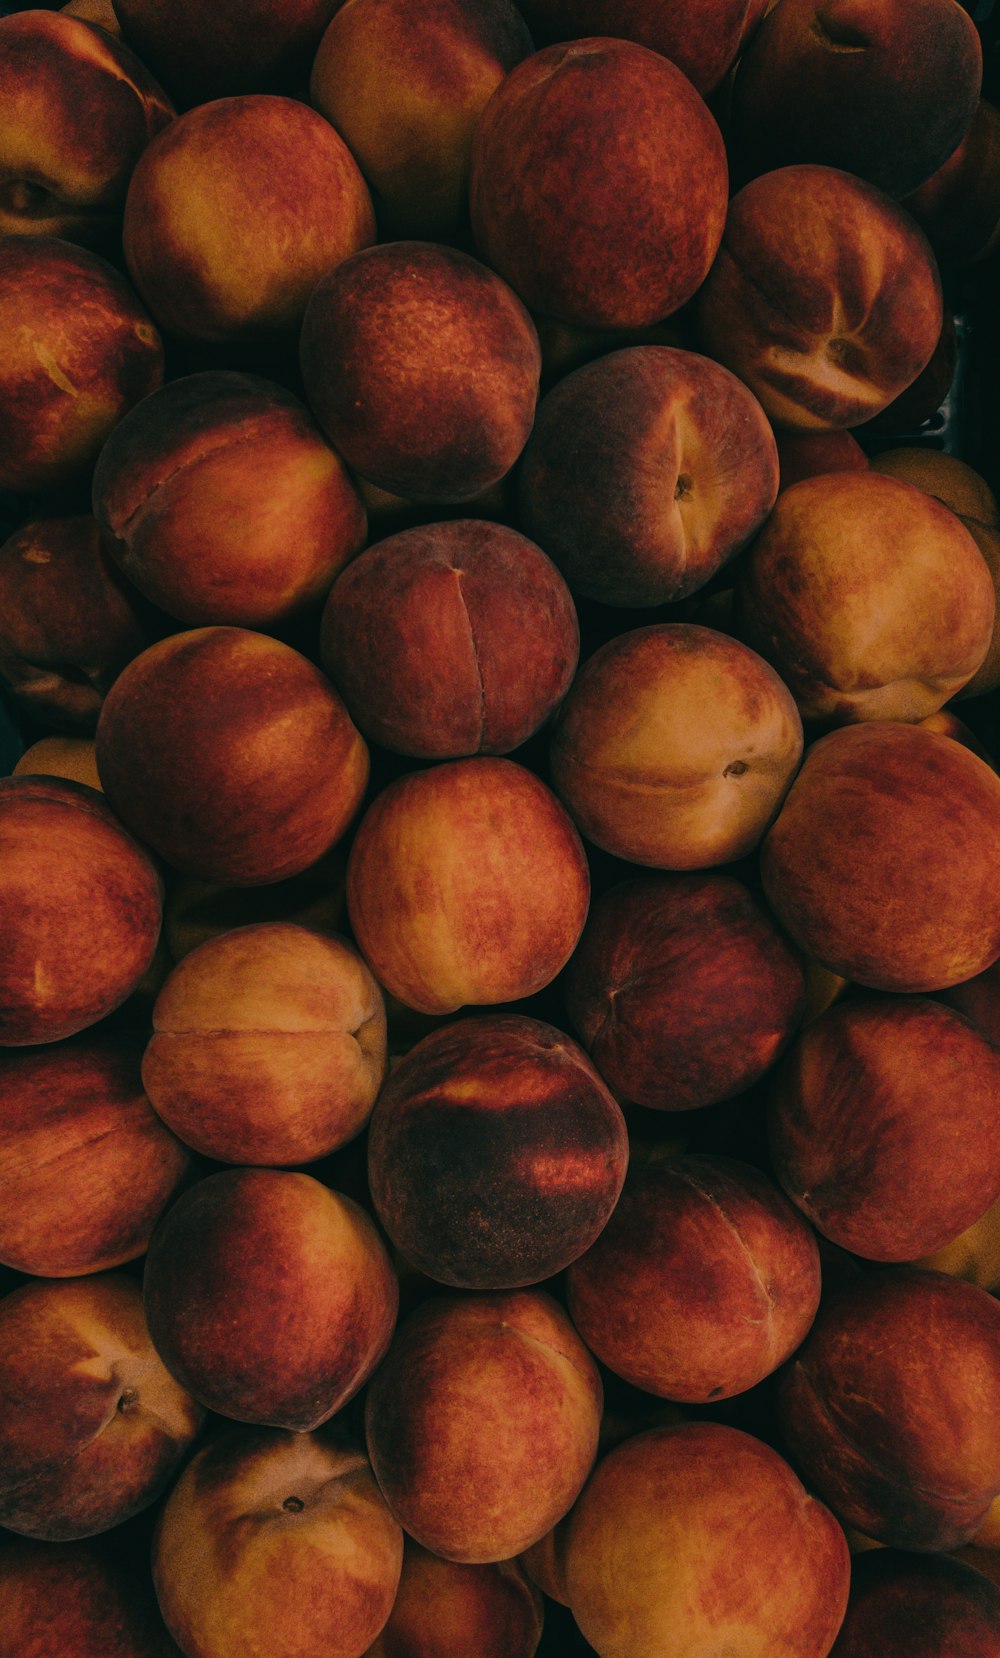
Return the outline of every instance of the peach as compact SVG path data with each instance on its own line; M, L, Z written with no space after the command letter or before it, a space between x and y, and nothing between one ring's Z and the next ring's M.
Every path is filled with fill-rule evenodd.
M456 0L434 0L414 10L407 0L347 0L336 8L315 56L310 79L310 101L346 140L371 188L384 235L443 236L457 229L464 216L473 130L485 104L506 74L533 51L532 39L518 9L508 0L481 0L473 7Z
M937 710L970 680L985 658L993 634L996 603L991 574L974 540L950 510L913 485L871 469L811 477L785 490L750 551L741 574L740 601L743 636L776 668L793 693L804 720L833 724L869 720L916 721Z
M180 1139L204 1155L232 1164L305 1164L338 1148L360 1131L369 1116L386 1070L386 1016L381 991L354 949L342 940L288 922L239 927L193 949L167 977L152 1011L153 1033L142 1059L142 1081L154 1109Z
M355 938L381 985L410 1009L431 1014L451 1013L463 1006L503 1003L531 995L548 985L572 955L586 919L590 888L587 860L571 820L549 789L528 769L504 758L481 757L453 761L399 778L378 795L361 821L348 857L347 908Z
M479 1658L533 1658L541 1636L544 1618L542 1597L516 1561L482 1564L463 1564L440 1559L409 1539L405 1543L400 1584L389 1620L364 1658L466 1658L471 1651Z
M0 779L0 1042L8 1047L58 1041L97 1022L122 1004L140 982L153 957L161 925L162 883L156 867L94 790L66 779L23 776Z
M406 1319L366 1394L366 1435L373 1468L389 1506L409 1535L431 1552L458 1563L481 1564L507 1560L540 1539L570 1507L582 1487L596 1455L602 1393L597 1367L558 1304L539 1290L526 1290L488 1295L430 1298Z
M943 316L941 282L934 256L922 231L903 209L865 181L831 167L786 166L752 180L732 198L719 254L698 297L698 320L707 351L746 382L774 424L799 430L858 426L884 409L925 369L939 342Z
M27 1051L0 1052L0 1261L23 1272L53 1278L99 1272L143 1255L155 1224L191 1171L191 1158L151 1109L140 1079L142 1038L120 1032L96 1035Z
M520 454L534 419L540 372L540 348L532 321L518 298L497 274L466 253L430 242L402 241L382 244L347 258L316 285L306 310L299 349L306 396L321 427L351 468L382 489L416 501L459 502L472 499L504 477Z
M375 219L370 196L354 158L338 132L318 113L296 99L270 95L247 95L204 102L178 118L148 146L132 174L124 210L123 247L133 282L161 327L177 337L199 341L231 341L270 335L288 335L299 327L310 295L320 278L351 254L375 241Z
M221 626L193 629L165 639L141 654L119 675L103 705L97 729L97 765L108 800L137 834L177 868L206 880L252 885L280 880L303 871L331 849L346 830L361 801L368 778L368 751L336 693L317 667L289 646L255 631Z
M967 266L985 259L995 248L1000 231L1000 110L980 97L974 116L961 142L944 163L916 189L904 198L904 205L922 227L939 257Z
M953 312L945 302L940 333L934 350L921 372L882 410L855 429L861 440L928 430L934 434L943 430L949 417L949 403L958 365L958 332Z
M575 36L610 36L631 40L654 50L675 63L704 97L711 93L725 77L767 9L767 0L699 0L699 4L677 4L667 0L566 0L523 0L523 9L535 40L540 44L567 40Z
M234 1429L209 1444L187 1465L162 1510L153 1545L153 1580L166 1624L188 1658L227 1658L237 1650L247 1658L307 1658L322 1652L326 1658L360 1658L389 1617L399 1580L403 1550L402 1534L379 1492L363 1452L340 1427L315 1432Z
M201 0L112 0L125 39L183 104L197 104L216 97L296 84L306 72L339 0L218 0L207 10Z
M1000 1658L1000 1589L974 1568L946 1555L917 1557L896 1549L872 1550L854 1562L847 1613L830 1658Z
M86 243L100 240L120 223L129 178L144 147L173 117L173 107L133 51L87 22L59 11L27 10L0 18L0 233L55 236Z
M692 624L660 623L618 634L584 663L560 711L551 740L552 783L583 834L601 848L634 863L665 869L697 869L730 861L753 851L776 814L799 765L802 751L802 725L790 691L756 652L715 630Z
M1000 894L993 874L1000 856L1000 779L983 760L947 736L907 724L879 721L837 729L813 744L760 853L764 893L777 918L799 947L833 972L876 990L920 993L945 988L978 974L1000 955Z
M643 1391L684 1403L705 1403L742 1393L776 1370L801 1344L816 1314L820 1293L820 1258L814 1234L770 1180L749 1165L726 1157L684 1156L633 1162L618 1206L593 1246L568 1268L567 1308L585 1343L603 1365Z
M163 348L158 332L125 279L103 258L52 236L0 236L0 337L5 343L0 375L0 416L5 434L0 462L0 489L28 492L85 486L101 448L118 421L143 397L158 387L163 377Z
M543 48L514 69L497 89L479 120L473 143L470 185L472 231L484 258L507 280L529 307L568 323L597 328L642 327L675 313L700 287L717 252L725 221L728 174L724 144L714 118L681 70L660 54L633 42L593 36Z
M493 1016L452 1023L424 1038L400 1060L378 1098L368 1134L368 1161L372 1200L383 1227L406 1258L433 1279L453 1286L477 1289L516 1289L554 1275L589 1248L605 1225L620 1195L628 1159L628 1135L619 1107L581 1050L556 1028L525 1016Z
M954 151L973 120L981 88L983 59L980 37L969 13L951 0L793 0L784 0L762 23L738 65L733 92L733 147L755 171L797 162L826 164L860 176L897 199L921 185Z
M943 999L972 1021L995 1045L1000 1045L1000 962L994 962L979 973L969 977L948 988Z
M950 1243L1000 1198L1000 1053L965 1017L937 1002L919 998L857 996L829 1010L801 1035L776 1071L770 1084L768 1129L773 1170L787 1193L823 1235L855 1254L876 1261L910 1261Z
M636 346L606 355L559 382L543 400L519 470L519 506L523 527L554 559L573 591L614 606L648 606L680 600L701 587L751 539L773 506L779 483L775 436L757 400L732 374L706 357L668 347Z
M780 490L784 489L805 478L831 472L863 470L869 466L869 459L853 434L845 430L813 431L779 431L776 438L780 472Z
M0 1554L0 1648L25 1658L45 1658L56 1652L72 1654L74 1658L183 1658L163 1624L150 1583L131 1573L112 1550L81 1541L64 1544L26 1540L6 1542Z
M505 754L521 745L543 725L569 689L579 658L579 628L573 600L556 567L535 544L509 527L472 518L415 527L383 538L344 569L329 593L322 619L320 659L364 735L393 751L425 759L450 759L479 753Z
M20 708L39 722L72 730L93 731L105 692L123 667L152 641L151 623L139 594L122 577L102 546L98 524L89 514L62 518L35 519L22 526L0 548L0 678Z
M809 1484L841 1519L888 1546L921 1551L951 1550L972 1539L1000 1489L1000 1304L985 1292L954 1277L908 1267L892 1267L857 1278L828 1296L807 1338L780 1380L780 1422L792 1458Z
M33 1279L0 1301L0 1523L15 1532L53 1542L92 1536L116 1525L152 1504L171 1480L201 1426L202 1411L162 1366L149 1340L139 1285L119 1274L100 1274L71 1280Z
M103 448L93 478L93 504L107 553L139 591L165 611L190 625L227 624L274 631L322 602L337 573L364 546L367 515L340 457L330 448L300 401L276 384L254 375L208 370L171 381L125 417Z
M944 1272L963 1279L994 1295L1000 1294L1000 1198L968 1227L948 1243L911 1263L928 1270Z
M777 1652L795 1652L803 1658L826 1658L843 1617L849 1589L849 1554L843 1534L827 1509L808 1494L786 1462L770 1446L740 1430L706 1421L638 1433L601 1460L571 1516L567 1552L567 1580L571 1609L588 1643L604 1658L702 1658L732 1650L743 1658L773 1658Z
M88 22L96 24L116 39L121 40L121 31L113 5L113 0L70 0L59 9L64 14L83 19Z
M144 1300L152 1341L170 1372L207 1407L237 1421L307 1432L325 1422L360 1389L388 1348L397 1313L397 1281L376 1228L358 1205L304 1174L271 1169L243 1168L223 1171L200 1181L173 1205L155 1230L145 1262Z
M100 792L100 783L96 765L96 746L92 738L66 736L53 736L40 739L25 750L13 769L12 775L47 775L82 783Z
M326 932L342 931L345 917L344 896L346 865L344 854L337 847L296 876L261 887L249 888L201 881L191 876L178 877L172 884L165 903L163 935L173 962L177 963L198 945L236 927L265 922L285 921Z
M616 884L596 900L565 977L565 999L570 1018L599 1071L619 1097L659 1110L688 1110L716 1103L742 1092L762 1077L794 1034L805 1007L805 978L801 959L751 891L727 875L662 875Z

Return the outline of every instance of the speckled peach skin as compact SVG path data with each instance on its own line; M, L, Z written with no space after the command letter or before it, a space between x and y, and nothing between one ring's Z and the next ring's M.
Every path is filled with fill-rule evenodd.
M473 1565L444 1561L407 1538L399 1587L389 1620L364 1658L465 1658L472 1651L480 1658L532 1658L538 1647L544 1621L543 1598L516 1561Z
M37 9L3 16L0 28L0 234L47 235L88 243L103 238L120 221L130 174L147 142L173 118L173 106L133 51L87 22L62 12Z
M97 730L97 766L108 800L137 834L177 868L206 880L252 885L280 880L307 869L338 842L361 803L369 772L368 749L331 684L310 660L284 643L255 631L225 626L191 629L164 639L133 660L115 682L102 707Z
M322 116L298 100L273 94L211 99L182 115L147 148L132 174L125 205L122 243L132 279L158 322L173 335L200 341L226 341L297 330L316 282L342 260L375 240L375 221L370 195L355 161L343 139Z
M538 1541L567 1511L581 1489L596 1455L603 1392L595 1363L557 1302L539 1290L523 1290L489 1295L435 1296L407 1318L369 1388L366 1403L366 1433L372 1465L386 1499L405 1530L426 1548L450 1561L478 1564L506 1560Z
M190 1461L161 1511L153 1546L153 1580L166 1623L189 1658L267 1658L360 1658L389 1617L399 1580L404 1536L380 1494L362 1449L334 1424L310 1433L238 1428L217 1438Z
M872 1550L854 1560L848 1610L830 1658L1000 1658L1000 1588L973 1567L947 1555L915 1556L899 1550Z
M170 1370L206 1407L237 1421L307 1432L324 1423L358 1391L381 1360L392 1336L398 1305L398 1284L376 1227L358 1205L307 1174L265 1168L223 1170L198 1182L167 1212L153 1236L145 1263L144 1300L152 1340Z
M27 1540L6 1541L0 1557L0 1643L23 1658L49 1658L54 1651L72 1653L75 1658L183 1658L160 1618L151 1586L125 1569L112 1550L81 1541L65 1544Z
M744 547L769 514L779 487L775 436L756 398L727 369L694 352L646 344L611 353L558 382L542 403L518 473L519 506L523 527L554 559L573 591L610 605L645 606L677 601L700 588Z
M474 136L470 185L472 231L485 259L501 273L529 307L568 323L600 328L643 327L677 311L702 284L717 251L725 222L728 175L724 144L713 117L682 71L659 53L631 42L592 36L543 48L510 73L487 105Z
M57 1542L87 1537L110 1529L150 1505L165 1489L201 1427L203 1411L156 1358L143 1317L141 1286L120 1274L107 1273L70 1280L33 1279L0 1300L0 1524L24 1535Z
M699 4L677 4L670 0L573 0L524 0L523 10L538 45L567 40L576 35L612 36L630 40L656 51L676 64L704 97L719 85L767 9L768 0L704 0Z
M497 273L462 251L424 241L396 241L361 251L322 278L308 302L300 342L300 362L307 398L321 427L352 469L384 491L420 502L462 502L478 496L505 476L520 455L534 419L540 372L540 350L534 324L518 297Z
M739 604L743 637L772 663L792 691L804 720L831 724L878 719L916 721L940 708L973 677L988 653L994 630L995 600L992 574L972 536L951 510L913 485L871 469L811 477L783 491L740 571Z
M393 235L439 236L457 230L465 214L471 142L482 109L505 75L534 50L521 12L508 0L428 0L415 9L407 0L349 0L338 6L324 34L310 74L310 100L345 139L371 187L384 238Z
M585 1637L604 1658L715 1658L729 1650L743 1658L772 1658L776 1651L795 1653L797 1658L827 1658L842 1620L848 1596L850 1568L846 1539L827 1508L808 1493L787 1463L769 1445L739 1430L701 1421L639 1434L608 1454L597 1467L570 1519L567 1552L567 1579L570 1607Z
M552 736L550 760L553 785L583 834L601 848L637 864L673 870L699 869L728 862L752 851L773 820L797 770L802 752L802 724L789 689L755 651L719 631L694 624L659 623L620 634L586 660L561 708Z
M857 426L886 408L923 371L938 345L943 315L940 275L927 238L907 212L870 184L836 168L801 165L783 167L752 180L732 198L719 253L697 299L698 324L705 349L746 382L776 426L797 429L836 429Z
M375 799L362 820L348 855L347 908L354 936L380 984L407 1006L423 1013L450 1013L465 1005L488 1005L517 1000L546 987L567 962L580 936L589 904L589 869L578 834L556 797L534 774L510 759L481 757L450 762L397 779Z
M987 763L950 737L904 723L878 721L840 728L812 744L780 814L761 847L761 871L765 895L779 921L801 949L837 974L874 989L918 993L947 988L981 972L1000 955L1000 896L994 874L1000 854L1000 779Z
M778 1415L789 1455L804 1478L841 1519L882 1544L921 1552L950 1550L972 1540L1000 1489L1000 1307L994 1298L973 1285L941 1273L896 1266L855 1280L829 1295L807 1339L781 1378Z
M857 997L827 1011L799 1037L770 1080L768 1129L772 1163L781 1185L822 1234L854 1254L877 1261L910 1261L941 1248L978 1220L1000 1195L1000 1056L991 1042L957 1011L923 998Z

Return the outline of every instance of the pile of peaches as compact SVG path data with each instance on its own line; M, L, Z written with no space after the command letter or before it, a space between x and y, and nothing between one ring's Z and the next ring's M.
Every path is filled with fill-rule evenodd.
M982 38L959 0L148 0L144 0L79 0L0 16L0 680L24 752L0 783L0 1658L1000 1658L1000 533L998 500L934 419L956 394L955 294L996 283L1000 220L1000 115L983 96Z

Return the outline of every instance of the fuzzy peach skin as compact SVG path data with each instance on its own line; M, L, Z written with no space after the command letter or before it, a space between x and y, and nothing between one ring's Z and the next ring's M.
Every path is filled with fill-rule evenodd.
M828 1510L805 1490L787 1463L767 1444L739 1430L707 1421L651 1430L633 1437L602 1459L572 1513L568 1529L567 1580L570 1607L588 1643L605 1658L715 1658L729 1651L743 1658L773 1658L777 1652L827 1658L842 1620L848 1596L850 1566L846 1539Z
M320 1425L344 1405L368 1379L388 1347L397 1314L398 1284L379 1234L363 1209L308 1175L272 1169L229 1169L201 1180L173 1205L156 1228L145 1262L144 1301L152 1339L168 1368L209 1408L234 1420L306 1432Z
M768 1131L772 1166L783 1188L823 1235L858 1256L877 1261L910 1261L944 1247L980 1218L1000 1196L1000 1052L960 1013L926 998L856 996L827 1011L800 1036L773 1075L769 1086Z
M300 342L300 362L307 398L322 429L353 470L382 489L416 501L455 502L470 500L504 478L521 452L534 419L540 372L540 349L533 323L520 300L495 271L460 250L423 241L397 241L361 251L325 275L313 291L306 310Z
M364 735L396 752L429 759L456 758L476 753L505 754L520 746L542 726L569 690L579 659L579 627L573 599L555 564L530 540L507 526L473 518L414 527L385 537L352 561L336 580L324 606L319 657Z
M141 599L105 552L96 520L89 514L33 520L23 525L0 547L0 678L21 709L42 724L72 731L93 732L105 692L123 667L152 641L152 621Z
M65 736L52 736L40 739L25 750L13 769L12 775L45 775L59 777L84 784L100 792L100 784L96 766L96 747L92 738Z
M48 1277L76 1276L115 1267L143 1255L155 1224L191 1171L191 1156L153 1112L139 1078L143 1038L124 1032L88 1036L25 1051L0 1051L0 1261L23 1272Z
M972 123L981 89L983 57L979 33L968 11L953 0L783 0L762 23L739 63L733 88L733 151L756 172L790 163L821 163L858 175L897 199L917 188L951 156Z
M128 1570L112 1550L81 1541L64 1544L26 1540L6 1540L0 1554L0 1650L18 1654L18 1658L51 1658L54 1653L72 1654L74 1658L184 1658L164 1627L150 1584Z
M207 10L202 0L112 0L123 37L183 105L198 104L225 95L285 88L286 83L300 84L339 0L218 0Z
M409 1535L432 1552L455 1562L478 1564L507 1560L543 1537L574 1502L592 1466L597 1446L603 1393L596 1365L558 1304L541 1290L525 1290L489 1295L433 1296L405 1321L367 1392L366 1435L372 1466L389 1506Z
M18 1046L57 1041L83 1030L119 1007L137 986L152 960L160 932L163 888L159 872L145 851L124 828L96 790L63 778L20 776L0 781L0 1044Z
M457 230L464 217L472 136L482 109L505 75L533 51L532 39L519 10L508 0L477 0L473 6L458 0L427 0L416 10L408 0L349 0L337 6L315 56L310 78L310 101L345 139L371 188L384 237L395 235L442 236Z
M1000 1589L975 1568L947 1555L915 1556L893 1548L869 1551L854 1561L847 1613L830 1658L1000 1658Z
M550 46L534 54L509 74L486 106L474 136L470 182L470 212L474 238L484 257L532 308L567 323L600 328L636 328L657 322L679 309L701 285L717 252L725 221L728 173L722 135L704 103L680 69L658 53L631 42L593 36Z
M201 1426L201 1408L169 1375L152 1348L142 1309L142 1291L134 1281L119 1274L102 1274L70 1280L34 1279L0 1299L0 1523L20 1534L58 1542L106 1531L150 1505L170 1482Z
M774 818L798 768L802 752L802 723L789 690L762 658L740 642L714 630L693 624L661 623L621 633L586 660L561 708L552 736L550 759L553 785L582 833L598 846L634 863L673 870L698 869L731 861L752 851Z
M502 1003L528 996L545 987L565 965L579 939L589 906L590 882L586 856L569 816L549 789L525 767L504 758L481 757L450 762L399 778L378 795L362 819L348 855L347 908L354 935L377 979L389 993L420 1013L452 1013L462 1006Z
M514 1289L555 1275L591 1245L607 1223L621 1192L628 1160L628 1136L620 1108L582 1051L556 1027L518 1015L495 1015L452 1023L424 1038L400 1060L378 1098L368 1134L368 1162L372 1199L383 1227L408 1260L439 1282L474 1289Z
M783 1374L779 1391L779 1421L792 1459L807 1481L841 1518L880 1543L918 1551L950 1550L972 1540L1000 1489L1000 1304L984 1291L952 1276L901 1266L859 1277L828 1296L806 1341Z
M664 346L634 346L603 357L561 380L543 400L518 473L520 519L525 529L554 559L573 591L614 606L648 606L680 600L701 587L744 547L768 515L778 490L778 459L773 431L758 401L737 378L705 356Z
M1000 110L981 97L966 135L947 161L918 188L904 198L904 205L926 232L939 257L965 265L978 263L992 252L1000 235Z
M874 187L839 169L803 165L783 167L752 180L732 198L719 254L697 298L698 320L705 350L744 380L776 426L798 429L834 429L856 426L885 409L924 370L939 342L943 314L940 275L927 238L907 213Z
M343 931L346 858L337 847L311 865L299 875L261 887L252 888L205 882L189 875L173 881L165 903L163 937L174 964L197 946L233 928L263 922L289 922L326 932Z
M122 416L163 381L163 348L159 333L126 280L105 259L53 236L0 236L0 336L5 344L0 365L0 415L4 436L0 465L0 488L26 493L85 486L100 449Z
M733 1097L759 1080L791 1038L805 1010L806 987L802 959L752 893L729 875L657 875L616 884L596 899L564 980L568 1015L598 1069L620 1098L659 1110L690 1110Z
M345 141L321 115L296 99L269 94L213 99L183 114L147 148L132 175L124 210L123 247L131 277L159 324L173 335L196 341L230 341L297 330L313 287L339 262L375 240L375 218L368 189Z
M663 55L677 65L704 97L718 87L767 9L768 0L656 0L556 0L523 0L522 9L538 45L567 40L575 36L611 36L631 40Z
M368 751L335 690L312 662L289 646L256 631L220 626L188 630L163 640L138 656L119 676L105 700L97 726L97 766L108 800L128 825L170 863L205 880L252 885L280 880L307 869L342 837L360 803L369 777Z
M399 1580L404 1537L379 1492L364 1453L340 1427L313 1432L233 1429L208 1444L187 1466L161 1511L153 1545L153 1580L165 1622L189 1658L317 1658L360 1658L389 1617Z
M706 1403L740 1394L774 1372L800 1345L815 1317L820 1295L820 1258L815 1236L772 1181L749 1165L726 1157L685 1156L633 1161L621 1199L604 1229L589 1250L569 1266L566 1279L568 1311L584 1341L601 1363L643 1391L683 1403Z
M322 602L337 573L365 545L366 510L339 456L330 448L300 400L275 383L258 376L218 370L188 375L170 382L129 413L106 442L94 472L92 498L106 553L133 585L160 608L189 625L227 624L274 631Z
M0 233L63 237L86 243L99 239L120 223L129 178L144 147L174 116L172 104L133 52L87 22L58 11L27 10L0 18Z
M1000 955L1000 896L994 874L1000 854L1000 779L986 763L954 739L913 725L879 721L840 728L811 745L779 816L763 842L760 867L765 896L777 919L801 949L837 974L876 990L920 993L946 988L979 974Z
M811 477L783 491L741 569L739 597L742 636L771 662L794 694L803 720L834 724L877 719L916 721L936 711L969 681L985 659L993 635L996 603L991 573L972 536L949 509L913 485L871 469Z
M533 1658L541 1637L544 1615L542 1596L516 1561L474 1565L444 1561L407 1538L399 1587L389 1620L364 1658L466 1658L471 1651L479 1658Z
M143 1085L156 1112L181 1140L206 1156L229 1163L277 1165L312 1162L355 1137L369 1116L386 1071L386 1014L381 991L357 952L344 941L288 922L239 927L197 947L170 973L153 1007L153 1032L142 1058Z

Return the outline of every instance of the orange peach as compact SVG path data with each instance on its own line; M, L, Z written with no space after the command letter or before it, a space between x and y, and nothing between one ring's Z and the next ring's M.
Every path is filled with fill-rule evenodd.
M112 806L142 839L178 868L206 880L252 885L276 881L302 871L331 849L347 828L363 797L369 766L367 748L330 683L308 659L287 645L255 631L223 626L193 629L167 638L141 654L119 676L105 700L97 727L97 759L102 785Z
M366 1394L366 1433L372 1465L388 1504L409 1535L430 1551L454 1562L478 1564L507 1560L540 1539L570 1507L585 1482L596 1453L603 1390L595 1363L555 1300L538 1290L524 1290L490 1295L434 1296L406 1319Z
M440 1559L409 1539L405 1542L401 1580L389 1621L364 1658L467 1658L471 1651L479 1658L533 1658L543 1629L543 1598L516 1561L482 1564L463 1564Z
M227 1658L237 1651L246 1658L300 1658L321 1653L327 1658L360 1658L388 1619L400 1576L404 1540L376 1485L363 1452L340 1427L306 1433L262 1429L229 1431L209 1444L188 1464L162 1509L153 1544L153 1580L164 1619L188 1658Z
M154 1110L181 1140L202 1154L231 1164L306 1164L340 1147L361 1130L371 1111L386 1070L386 1019L381 991L354 949L342 940L287 922L238 927L192 950L170 974L159 993L152 1013L153 1033L142 1059L142 1081Z
M145 1262L144 1301L152 1341L169 1370L208 1408L237 1421L307 1432L323 1423L345 1404L368 1379L388 1347L397 1314L398 1284L379 1234L361 1207L305 1174L264 1168L229 1169L201 1180L169 1209L154 1233Z
M529 307L568 323L597 328L642 327L675 313L700 287L717 252L725 221L728 174L724 144L712 115L683 72L659 53L628 41L592 36L546 47L517 66L494 93L477 126L472 149L470 208L473 233L484 258L507 280Z
M706 1421L647 1431L631 1438L601 1460L571 1516L567 1550L567 1583L571 1609L587 1641L602 1658L702 1658L731 1651L743 1658L775 1658L776 1652L797 1652L803 1658L826 1658L843 1617L849 1589L849 1556L845 1537L827 1509L806 1491L787 1463L770 1446L740 1430Z
M661 623L619 634L584 663L560 711L551 740L552 783L584 835L600 847L631 862L664 869L697 869L728 862L753 851L776 815L798 767L802 751L802 724L790 692L771 667L750 648L714 630L691 624Z
M408 1007L424 1013L450 1013L463 1006L502 1003L528 996L547 986L566 963L579 940L589 904L589 872L584 851L569 816L549 789L526 768L503 758L481 757L450 762L399 778L376 797L359 826L348 860L347 907L355 938L381 984Z
M173 335L196 341L229 341L269 335L289 335L298 328L316 282L341 261L375 240L375 221L370 195L355 161L343 139L322 116L298 100L280 96L248 95L203 102L177 119L148 146L132 174L125 205L122 243L133 282L159 324Z
M922 231L904 210L865 181L832 167L786 166L752 180L732 198L719 254L697 300L699 323L707 351L747 383L774 424L798 430L854 427L887 407L925 369L939 342L943 317L941 282L934 256Z
M69 1280L33 1279L0 1301L0 1524L23 1535L56 1541L88 1537L111 1528L152 1504L167 1486L201 1426L202 1410L161 1364L151 1344L143 1315L141 1287L121 1274L109 1273Z
M65 736L53 736L40 739L25 750L13 769L12 775L45 775L63 778L84 784L100 792L100 783L96 765L96 746L92 738Z

